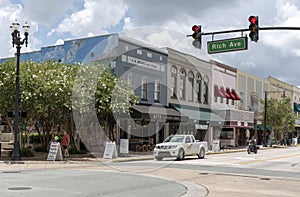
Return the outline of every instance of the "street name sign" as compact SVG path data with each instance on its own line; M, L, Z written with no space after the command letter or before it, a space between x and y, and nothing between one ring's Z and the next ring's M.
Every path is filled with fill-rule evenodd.
M241 50L246 50L248 46L248 42L247 37L237 37L239 38L234 38L221 40L211 41L207 42L208 53L211 54L215 53L228 52L236 51Z

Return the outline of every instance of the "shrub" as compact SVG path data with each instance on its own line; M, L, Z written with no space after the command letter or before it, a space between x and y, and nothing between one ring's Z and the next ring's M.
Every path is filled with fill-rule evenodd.
M34 155L32 151L30 150L32 149L24 148L22 150L21 148L21 153L20 153L22 157L34 157Z
M48 152L47 149L48 148L44 145L42 146L38 146L34 148L34 151L37 152Z
M34 157L34 155L32 151L30 150L32 149L26 148L22 148L20 151L20 156L23 157ZM10 153L9 151L9 157L12 157L12 152L13 154L12 150Z
M85 154L89 151L85 150L78 150L74 147L72 147L68 150L69 154Z

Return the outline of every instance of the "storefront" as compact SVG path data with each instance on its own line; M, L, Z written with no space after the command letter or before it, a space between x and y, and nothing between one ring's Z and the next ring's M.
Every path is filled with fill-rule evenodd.
M233 147L246 145L248 140L249 130L253 128L254 124L254 113L249 111L245 111L233 109L230 109L226 110L219 110L215 112L221 117L224 117L225 121L224 126L221 131L220 136L220 147L222 148L229 147Z
M161 105L133 105L131 112L127 117L123 115L122 119L120 121L120 137L122 138L129 139L129 150L136 152L145 152L153 150L153 146L158 143L162 142L169 134L174 132L176 133L179 128L180 123L187 122L189 117L184 116L179 112L174 109L169 107L165 107Z
M179 130L180 134L190 134L194 135L197 140L203 141L207 141L209 149L211 149L213 140L215 139L216 133L220 133L219 130L223 127L224 123L224 119L219 116L211 111L210 109L181 105L175 104L171 104L173 107L189 118L189 121L181 124Z

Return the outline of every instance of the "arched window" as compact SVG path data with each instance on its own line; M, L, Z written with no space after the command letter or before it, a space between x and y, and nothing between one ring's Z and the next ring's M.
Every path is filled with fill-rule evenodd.
M174 66L172 66L171 69L171 84L170 82L171 88L171 98L177 98L177 68Z
M209 85L209 80L208 76L205 75L204 77L203 92L203 97L204 101L203 102L204 104L208 104L209 92L209 87L208 89Z
M196 78L196 84L195 89L196 97L196 101L200 103L202 102L201 98L202 90L201 92L202 86L202 77L200 73L197 73Z
M187 91L188 93L188 97L189 101L194 101L194 73L191 71L189 71L188 76L188 89L187 87L188 91Z
M183 101L186 97L185 93L186 91L186 71L183 69L181 69L180 72L180 99L183 99Z

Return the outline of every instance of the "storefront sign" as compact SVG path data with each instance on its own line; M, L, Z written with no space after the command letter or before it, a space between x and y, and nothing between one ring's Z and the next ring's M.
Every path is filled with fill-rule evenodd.
M203 130L207 130L208 129L208 125L195 124L195 129L198 130L196 129Z

